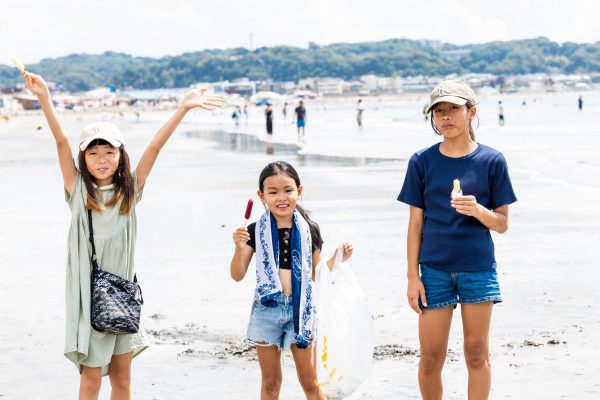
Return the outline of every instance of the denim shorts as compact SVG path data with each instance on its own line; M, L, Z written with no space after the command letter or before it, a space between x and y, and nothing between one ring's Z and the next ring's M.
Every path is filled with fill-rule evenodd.
M268 307L263 305L257 300L254 301L247 330L246 342L258 346L275 346L279 349L288 349L295 341L293 317L292 298L292 294L282 294L276 299L277 307Z
M457 303L464 304L472 304L488 302L492 302L497 303L502 302L496 269L491 270L471 272L450 272L433 269L421 263L421 279L424 285L427 302L427 307L424 307L419 299L420 308L424 310L429 310L452 306L456 307Z

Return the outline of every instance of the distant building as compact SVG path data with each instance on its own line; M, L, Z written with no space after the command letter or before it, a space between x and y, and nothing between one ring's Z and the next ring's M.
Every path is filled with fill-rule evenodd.
M453 49L449 50L443 50L439 52L445 57L451 59L458 59L465 56L469 55L472 51L471 49Z
M443 79L440 77L414 76L416 77L408 77L404 78L403 85L403 92L429 92Z
M303 78L305 79L300 79L298 83L298 89L301 90L315 90L316 88L316 79L314 78Z
M462 76L461 75L461 79L473 88L476 88L488 86L492 86L496 80L497 76L492 74L470 73Z
M224 82L220 84L224 92L228 94L237 94L241 96L248 97L253 96L256 92L256 82L250 81L245 79L240 81L232 82Z
M344 81L343 84L343 92L346 93L353 93L358 94L361 92L362 88L362 83L359 81Z
M316 80L316 91L324 95L339 95L343 93L344 83L343 79L337 78L320 78Z

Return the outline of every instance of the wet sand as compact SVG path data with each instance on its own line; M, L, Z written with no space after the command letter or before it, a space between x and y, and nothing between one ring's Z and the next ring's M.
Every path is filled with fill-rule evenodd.
M297 166L305 188L303 204L320 224L325 241L324 254L329 255L340 241L352 241L356 250L351 263L369 300L377 332L373 375L348 399L419 399L416 373L418 362L417 318L405 301L405 233L409 209L395 200L405 175L406 158L420 146L399 146L397 157L383 161L297 155L292 144L274 148L275 155L267 155L255 142L252 149L231 147L246 136L197 133L223 124L217 121L204 124L193 119L182 125L159 157L138 209L137 273L144 290L143 322L153 345L133 362L133 392L136 399L258 399L261 376L254 351L243 343L254 283L254 267L240 284L230 280L228 267L233 247L231 232L242 220L246 199L255 197L258 174L266 162L282 158ZM600 396L599 329L599 239L600 168L595 156L600 137L576 129L559 138L536 131L526 137L518 130L481 129L480 142L499 148L507 157L519 201L511 209L511 227L505 235L494 235L504 303L495 307L491 335L493 374L492 399L595 399ZM3 190L0 199L0 355L0 399L75 399L78 385L78 372L62 354L64 331L64 281L69 210L65 204L54 142L49 132L34 130L40 116L27 116L0 123L0 170ZM446 399L466 399L466 370L462 356L460 308L455 311L444 376ZM123 129L134 166L164 113L136 123L132 120L114 121ZM284 352L282 399L303 399L289 354ZM98 116L84 114L65 116L65 125L76 143L79 129ZM101 398L108 398L109 382L104 380ZM425 140L415 133L414 143Z

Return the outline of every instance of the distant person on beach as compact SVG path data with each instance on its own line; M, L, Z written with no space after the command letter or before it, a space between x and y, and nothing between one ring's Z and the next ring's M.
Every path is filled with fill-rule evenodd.
M581 94L578 99L578 107L579 111L582 111L583 107L583 99Z
M249 109L247 104L244 104L243 112L245 120L245 124L246 126L248 125Z
M424 117L424 121L427 122L429 120L428 111L427 113L428 108L428 104L426 104L423 106L422 113Z
M362 121L364 109L362 103L362 99L359 99L357 103L356 112L356 119L358 127L362 127Z
M286 101L283 106L282 113L283 113L284 123L287 119L287 108L288 104L287 101Z
M174 113L153 137L141 158L135 170L131 170L128 155L124 147L124 139L118 127L108 122L94 122L83 128L77 147L77 162L75 162L70 141L52 101L48 86L41 76L23 71L23 75L28 89L37 97L56 143L66 200L72 213L68 244L66 295L66 335L64 355L74 363L80 373L79 399L98 399L103 375L109 375L112 388L111 399L131 399L130 380L132 359L149 346L142 327L134 334L114 334L102 333L92 328L90 313L92 307L91 286L92 261L91 256L93 248L98 256L94 258L101 269L128 280L135 279L134 254L136 235L136 205L141 199L145 184L159 153L188 111L194 108L211 109L222 106L223 98L207 94L204 90L195 90L188 93ZM112 313L112 309L105 309L101 312L109 317ZM97 235L90 244L91 228ZM104 306L95 302L94 308Z
M272 104L267 104L265 111L266 125L266 129L268 137L271 138L273 133L273 109L271 105Z
M477 118L476 95L469 86L458 80L444 80L432 91L428 108L431 124L435 133L443 137L443 141L416 153L409 160L406 175L398 200L409 205L409 218L407 238L407 294L409 306L419 315L420 356L418 378L422 398L442 400L442 371L447 353L449 334L454 309L460 302L464 340L464 354L468 372L468 399L488 399L491 385L491 370L489 354L489 333L493 304L502 301L496 270L494 246L490 232L505 233L508 228L509 205L517 201L510 181L506 160L500 152L477 142L471 124L473 119Z
M241 115L241 110L239 106L235 106L234 110L231 117L234 119L234 123L236 128L240 127L239 126Z
M298 106L294 109L296 122L298 133L298 143L303 143L304 142L306 118L306 110L304 106L302 99Z
M498 104L498 110L499 122L499 126L504 126L505 122L504 113L504 109L502 103L502 101L499 101Z
M261 399L278 399L282 381L281 360L282 350L291 349L299 381L307 399L327 399L318 384L315 360L316 343L314 296L314 277L316 266L321 262L321 250L323 242L318 224L311 220L308 213L300 206L299 202L303 189L297 172L289 163L278 161L269 164L263 169L259 177L258 195L265 208L265 212L256 223L236 229L233 233L235 248L230 267L231 278L238 282L244 278L255 252L256 268L256 289L245 342L255 345L261 370ZM343 262L351 257L354 248L349 244L343 244ZM332 269L335 259L335 253L327 262L327 267Z

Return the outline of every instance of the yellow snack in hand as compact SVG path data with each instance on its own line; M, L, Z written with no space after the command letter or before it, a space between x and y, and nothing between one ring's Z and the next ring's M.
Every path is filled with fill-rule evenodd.
M460 182L458 179L454 179L453 184L454 185L453 189L451 193L451 198L462 196L462 190L460 186Z
M25 67L15 55L11 55L11 60L14 65L22 72L26 71L25 70Z

